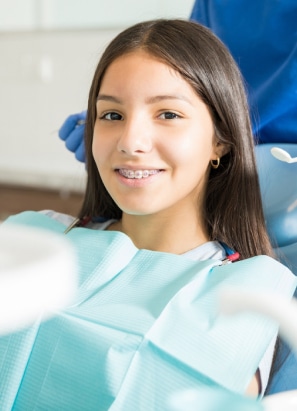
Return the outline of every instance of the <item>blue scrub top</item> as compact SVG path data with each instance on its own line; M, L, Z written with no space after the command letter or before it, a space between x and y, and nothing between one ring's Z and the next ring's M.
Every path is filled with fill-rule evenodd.
M297 143L297 0L259 0L255 1L245 0L196 0L190 18L208 27L227 45L240 68L247 84L254 133L256 140L260 143Z

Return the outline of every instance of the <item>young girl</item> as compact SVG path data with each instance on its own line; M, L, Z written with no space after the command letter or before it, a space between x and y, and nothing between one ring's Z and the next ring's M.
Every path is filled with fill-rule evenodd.
M0 379L7 382L3 411L13 404L19 409L109 410L167 409L171 395L181 388L219 387L241 393L247 392L256 396L266 389L278 329L264 318L245 316L227 320L218 316L215 305L221 288L225 286L239 286L260 290L269 290L291 297L295 287L295 279L289 270L269 257L250 258L261 255L272 256L272 250L265 227L253 151L253 142L245 94L239 72L227 49L209 30L195 23L181 20L157 20L137 24L118 35L105 50L96 69L89 95L85 139L88 179L84 202L77 219L53 212L27 213L14 217L13 221L46 227L66 234L76 247L80 266L80 286L75 304L49 321L0 342L4 359ZM243 260L232 264L224 264L238 259Z

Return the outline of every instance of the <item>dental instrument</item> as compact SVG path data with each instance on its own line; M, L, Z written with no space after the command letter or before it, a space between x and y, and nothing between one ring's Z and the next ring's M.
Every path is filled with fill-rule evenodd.
M297 157L292 158L290 154L286 151L285 150L278 147L275 147L271 148L271 154L277 159L281 161L289 163L293 163L297 162Z

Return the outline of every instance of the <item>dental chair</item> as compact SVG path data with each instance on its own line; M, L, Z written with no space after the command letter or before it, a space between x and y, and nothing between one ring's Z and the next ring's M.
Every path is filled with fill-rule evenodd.
M297 144L276 144L263 144L256 146L256 157L265 217L268 231L276 253L282 263L289 267L294 274L297 275L297 163L290 163L283 162L275 158L271 153L271 147L278 147L288 152L293 157L297 157ZM295 355L291 350L284 342L280 341L280 345L277 354L275 362L276 371L266 392L268 394L291 390L297 388L297 359ZM297 292L295 292L295 298L297 298Z

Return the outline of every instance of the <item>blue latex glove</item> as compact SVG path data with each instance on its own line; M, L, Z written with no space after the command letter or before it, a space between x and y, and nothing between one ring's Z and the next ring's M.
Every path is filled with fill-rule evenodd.
M258 135L259 143L297 143L297 24L297 0L260 0L256 1L244 0L196 0L191 16L192 20L197 21L208 27L227 45L238 64L246 81L254 124L254 133Z
M78 124L79 121L85 121L86 117L86 111L68 116L61 127L58 132L59 136L65 143L67 149L75 154L76 159L82 162L85 162L85 155L84 138L83 140L84 134L84 128L85 130L84 124Z

